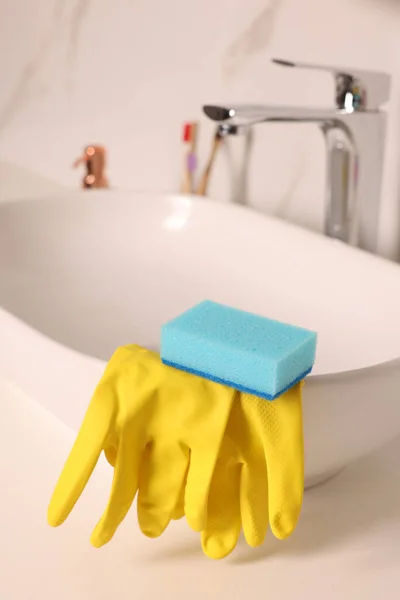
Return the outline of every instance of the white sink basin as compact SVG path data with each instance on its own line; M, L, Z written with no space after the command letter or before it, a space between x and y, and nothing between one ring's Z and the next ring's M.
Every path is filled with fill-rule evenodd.
M243 208L180 196L162 196L86 191L46 199L0 203L0 371L69 426L77 429L105 363L117 346L134 342L152 348L158 348L160 324L206 298L319 331L316 366L304 389L304 415L307 486L327 477L354 459L388 441L400 432L400 268L396 265L312 233Z

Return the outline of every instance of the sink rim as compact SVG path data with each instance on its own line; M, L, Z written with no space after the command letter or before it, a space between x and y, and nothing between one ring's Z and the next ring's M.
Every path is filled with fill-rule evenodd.
M98 197L102 199L116 196L122 198L130 197L131 202L147 205L149 201L158 201L174 209L183 201L190 204L191 208L201 211L203 206L210 207L212 211L218 211L229 218L231 215L240 214L246 219L255 223L261 222L272 224L282 230L290 230L305 239L313 239L316 243L342 249L354 256L362 257L367 260L371 260L387 267L396 269L400 272L400 264L383 256L370 253L360 248L345 243L340 240L326 236L322 233L304 227L292 221L287 221L272 214L266 213L253 206L227 202L220 202L209 197L192 194L182 194L174 192L145 191L125 190L116 188L92 189L88 190L69 188L65 188L56 194L50 195L15 198L9 199L0 197L0 206L5 205L48 203L66 201L77 200Z

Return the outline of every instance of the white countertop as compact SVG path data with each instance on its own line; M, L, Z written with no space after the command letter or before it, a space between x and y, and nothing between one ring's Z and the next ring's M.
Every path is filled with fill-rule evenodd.
M262 548L252 550L242 542L229 558L219 562L211 561L202 554L197 534L191 532L183 520L172 525L159 540L150 540L141 535L136 524L135 509L131 512L112 542L99 551L89 545L89 536L106 503L109 487L111 470L104 460L97 468L90 484L67 522L58 529L51 529L46 522L46 509L54 484L74 438L73 432L35 402L4 381L0 381L0 399L2 411L0 422L0 469L2 476L0 523L2 542L0 546L0 597L9 600L103 600L118 599L156 600L252 599L374 600L378 598L397 599L400 594L400 438L370 457L355 464L327 483L307 492L301 521L294 535L288 541L280 542L270 535Z

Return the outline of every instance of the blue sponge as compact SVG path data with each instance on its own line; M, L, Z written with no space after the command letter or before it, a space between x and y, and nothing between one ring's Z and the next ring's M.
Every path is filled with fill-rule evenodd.
M305 377L311 371L315 358L317 336L314 332L259 316L210 301L204 301L162 326L161 337L161 358L163 363L264 398L273 400Z

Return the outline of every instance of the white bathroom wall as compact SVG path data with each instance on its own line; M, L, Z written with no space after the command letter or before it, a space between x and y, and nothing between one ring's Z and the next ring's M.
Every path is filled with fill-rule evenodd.
M202 103L237 102L292 104L309 106L330 105L334 96L331 78L327 73L289 70L269 63L272 56L311 62L385 70L393 75L392 97L388 105L389 121L380 228L380 254L392 258L398 258L399 194L397 176L399 157L400 2L396 0L246 0L71 0L0 0L0 160L26 167L59 183L79 187L81 175L70 167L87 143L103 143L109 150L109 177L113 187L142 190L179 191L182 162L181 124L186 120L200 119L200 152L203 163L211 144L213 124L201 115ZM229 139L229 146L219 155L209 195L221 201L243 201L244 197L254 206L317 230L322 228L325 157L322 135L314 125L270 124L255 128L245 191L239 182L246 147L244 138Z

